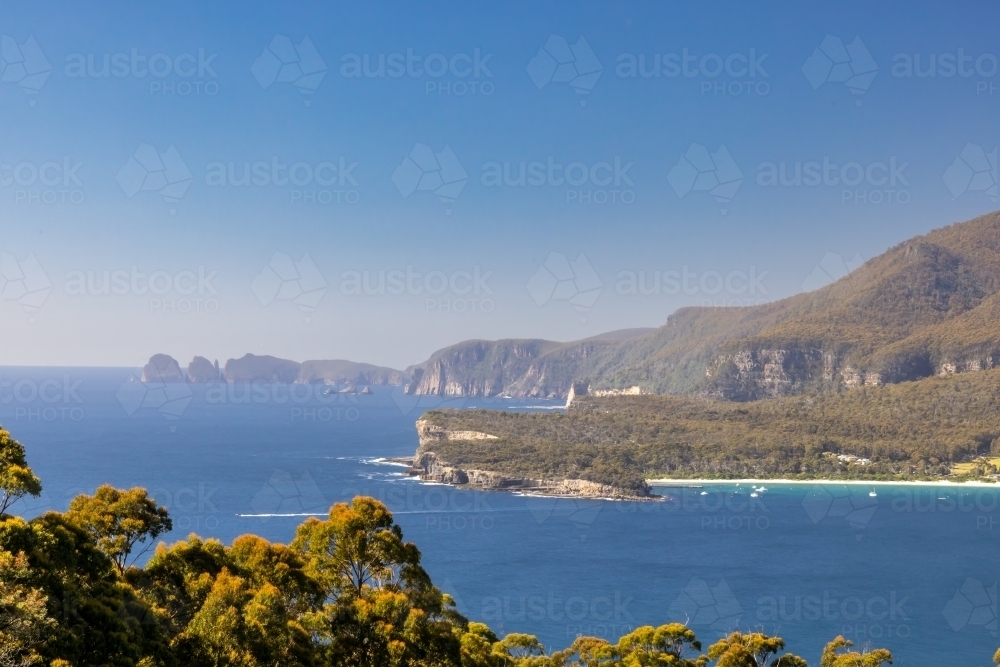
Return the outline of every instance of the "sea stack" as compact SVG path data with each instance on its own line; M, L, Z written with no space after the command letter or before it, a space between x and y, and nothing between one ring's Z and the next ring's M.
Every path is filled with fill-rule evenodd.
M142 382L160 382L165 383L184 382L185 378L180 369L178 362L170 356L165 354L155 354L150 358L148 363L143 367Z
M187 378L189 382L196 383L218 382L220 379L217 360L214 364L204 357L199 356L195 356L187 368Z

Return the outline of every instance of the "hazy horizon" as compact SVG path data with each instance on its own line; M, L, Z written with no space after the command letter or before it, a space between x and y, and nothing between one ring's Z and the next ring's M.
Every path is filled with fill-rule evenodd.
M186 363L194 355L223 360L250 352L298 360L339 358L402 369L436 350L467 339L536 338L568 342L623 328L661 326L678 307L761 304L822 286L907 238L996 210L996 115L1000 92L994 30L996 6L972 3L973 12L924 3L900 7L854 3L824 7L721 3L710 13L699 7L560 3L475 7L451 2L432 14L410 6L280 7L182 2L166 7L114 6L104 13L20 3L2 8L6 73L0 89L0 120L13 131L0 146L0 314L5 318L2 365L136 366L160 351Z

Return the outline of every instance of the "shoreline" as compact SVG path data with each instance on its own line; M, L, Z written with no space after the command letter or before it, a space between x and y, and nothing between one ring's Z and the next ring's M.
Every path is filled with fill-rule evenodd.
M626 495L618 496L573 492L578 490L564 488L554 492L547 484L534 487L502 486L482 487L476 484L456 483L442 479L429 479L423 475L413 475L422 483L494 491L506 491L520 496L578 498L597 500L616 500L655 501L666 499L667 495L655 493L655 489L701 488L706 486L739 485L819 485L823 486L840 485L873 487L877 486L957 488L1000 489L1000 483L975 480L959 482L948 480L903 480L897 481L818 478L811 479L761 478L718 479L694 478L653 478L644 480L653 493L645 497ZM370 461L375 464L412 468L414 457L379 457Z
M971 486L1000 489L1000 483L974 480L959 482L948 480L895 481L875 480L842 480L825 478L807 479L763 479L753 478L731 479L683 479L664 478L644 480L650 487L668 487L673 488L687 486L715 484L719 485L730 484L778 484L801 485L834 485L891 486L947 486L959 488L967 486Z

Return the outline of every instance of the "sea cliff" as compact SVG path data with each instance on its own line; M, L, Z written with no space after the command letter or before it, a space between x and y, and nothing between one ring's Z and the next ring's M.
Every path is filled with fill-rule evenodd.
M498 440L497 436L482 432L463 430L450 430L422 419L415 422L419 440L419 447L413 458L400 460L410 465L408 473L423 480L483 490L520 491L539 495L628 500L647 500L656 497L650 494L638 494L609 485L580 479L556 479L513 476L485 470L457 466L441 459L433 450L435 443L451 440L469 441L478 440Z

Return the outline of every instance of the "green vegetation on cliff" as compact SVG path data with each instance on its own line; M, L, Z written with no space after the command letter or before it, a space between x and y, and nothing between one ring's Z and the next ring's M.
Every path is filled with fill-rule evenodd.
M1000 454L1000 369L879 387L862 387L846 391L739 403L696 398L656 396L581 397L564 413L545 414L479 410L434 410L421 418L450 431L476 431L498 436L488 440L440 440L426 446L448 465L526 477L585 479L636 491L645 490L645 479L660 477L904 479L948 476L952 464ZM852 455L871 460L869 464L841 462L836 455Z

